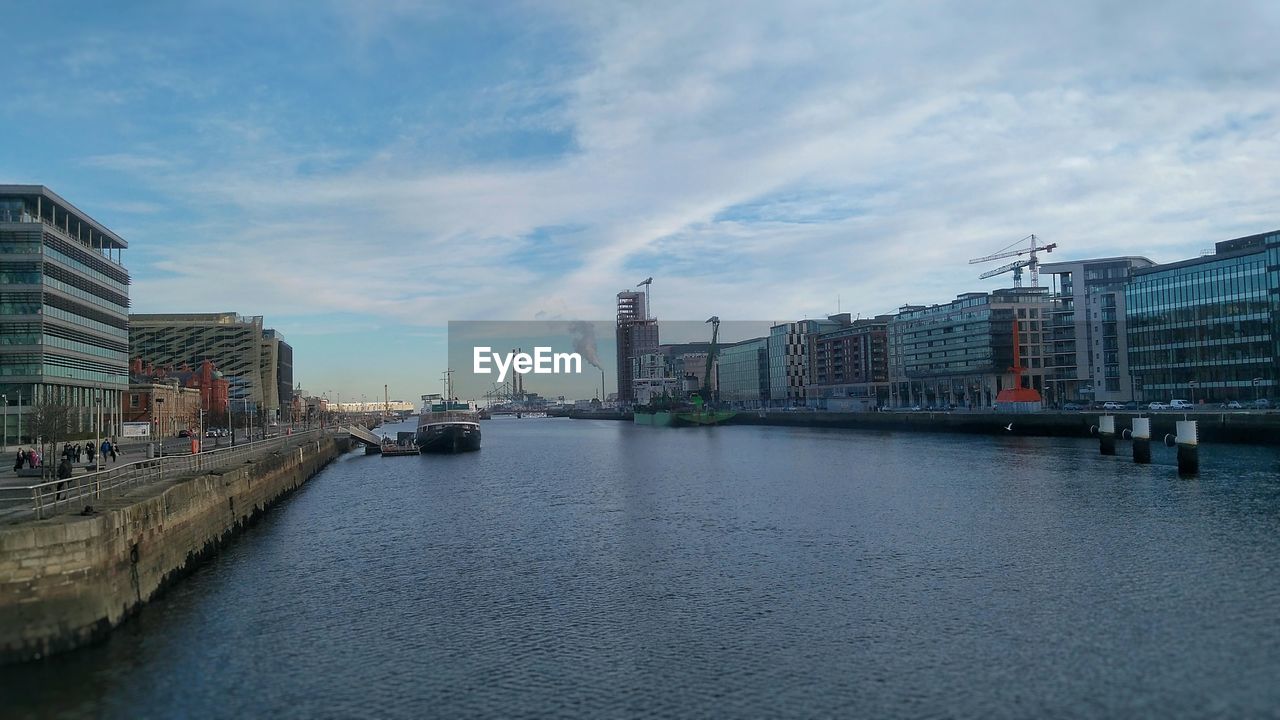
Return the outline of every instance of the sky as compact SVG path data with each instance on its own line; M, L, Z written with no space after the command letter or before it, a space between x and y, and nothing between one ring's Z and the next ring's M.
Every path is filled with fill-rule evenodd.
M653 314L666 319L791 320L845 311L867 316L1009 285L1009 276L982 280L969 262L1033 233L1058 247L1045 261L1134 254L1163 263L1198 255L1221 240L1280 228L1280 4L1272 2L564 2L258 2L26 2L7 8L0 60L6 87L0 109L0 183L44 184L126 238L135 312L234 312L262 316L294 346L295 379L314 394L415 397L440 388L449 320L609 320L616 293L652 275Z

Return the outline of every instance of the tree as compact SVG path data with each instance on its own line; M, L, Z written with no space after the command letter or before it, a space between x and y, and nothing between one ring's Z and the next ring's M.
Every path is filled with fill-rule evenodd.
M57 464L54 458L60 443L66 440L71 432L72 423L76 415L76 411L71 405L60 402L45 401L35 405L28 417L31 429L31 434L41 439L41 451L47 473L53 472Z

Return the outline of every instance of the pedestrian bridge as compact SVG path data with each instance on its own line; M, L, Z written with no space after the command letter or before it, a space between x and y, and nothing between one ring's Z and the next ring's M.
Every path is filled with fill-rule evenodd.
M349 434L352 439L363 443L369 446L380 447L382 442L381 436L377 435L365 428L358 425L352 425L344 429Z

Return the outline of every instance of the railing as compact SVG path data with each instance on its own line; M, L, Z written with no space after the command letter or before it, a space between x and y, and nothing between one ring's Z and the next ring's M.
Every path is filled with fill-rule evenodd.
M109 469L74 476L64 480L47 480L31 486L0 488L0 517L15 510L30 511L39 520L80 506L80 502L87 499L97 499L126 488L158 482L185 474L216 470L239 464L251 456L308 441L318 440L327 431L317 429L200 453L152 458L118 465Z

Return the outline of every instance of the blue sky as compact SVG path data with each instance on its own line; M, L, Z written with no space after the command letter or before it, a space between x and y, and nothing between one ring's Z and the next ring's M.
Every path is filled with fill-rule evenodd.
M789 320L847 310L868 315L1002 285L966 263L1032 232L1059 247L1050 260L1137 253L1164 262L1198 254L1217 240L1279 228L1280 7L1273 3L856 3L377 3L329 2L29 3L7 9L1 56L7 98L0 106L0 182L45 183L129 240L134 309L144 312L229 310L262 315L294 345L296 377L310 391L376 396L385 382L404 399L435 390L446 361L445 328L449 320L608 319L615 293L651 275L657 315L677 319Z

